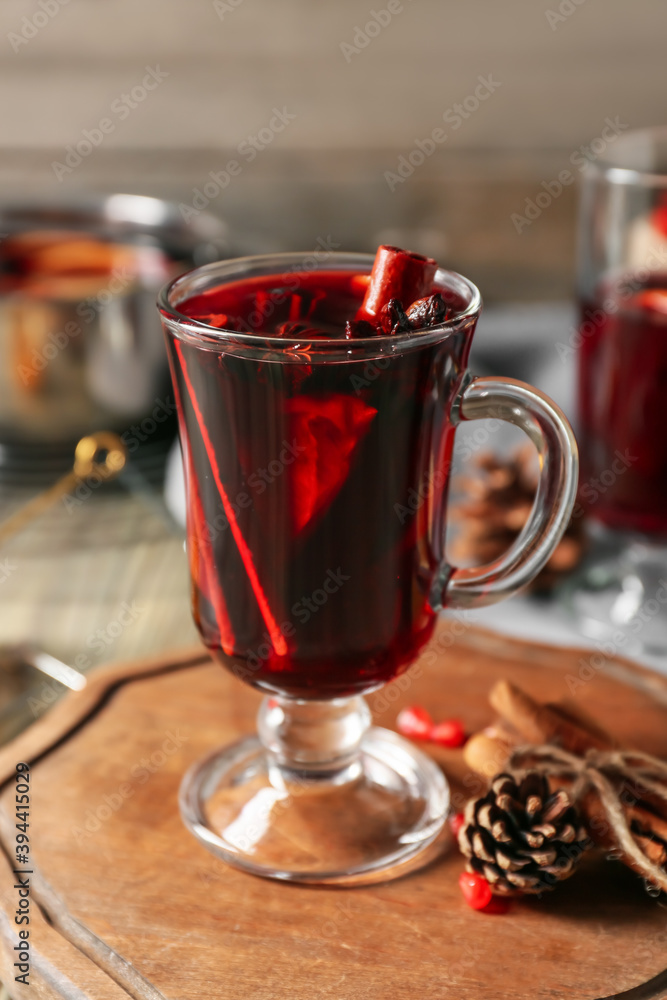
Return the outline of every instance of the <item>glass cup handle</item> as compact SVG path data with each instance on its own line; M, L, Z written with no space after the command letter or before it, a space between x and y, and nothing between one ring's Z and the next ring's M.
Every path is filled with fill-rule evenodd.
M433 610L442 608L469 609L490 605L511 596L523 588L539 573L554 551L568 524L575 500L578 480L578 450L570 424L557 406L538 390L517 380L498 377L478 377L465 383L452 408L452 423L488 418L506 421L522 429L532 441L538 452L540 471L537 491L531 513L518 538L499 559L477 568L453 568L446 563L435 587Z

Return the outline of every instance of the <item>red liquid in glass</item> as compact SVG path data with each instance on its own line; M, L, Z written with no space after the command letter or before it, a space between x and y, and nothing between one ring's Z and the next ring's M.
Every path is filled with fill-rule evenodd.
M642 286L628 278L603 285L597 300L583 305L579 362L579 392L581 469L580 499L591 515L613 529L667 534L667 290L667 277L661 274Z
M188 534L195 619L207 646L237 675L258 688L304 698L346 696L376 687L405 670L432 634L436 616L429 604L429 592L444 552L439 529L447 490L453 431L446 410L465 368L473 329L444 337L443 341L374 362L323 363L307 353L317 335L306 336L299 351L286 344L284 360L260 360L171 340L168 344L179 406L189 494ZM179 312L224 327L231 319L237 328L269 335L290 319L339 338L363 297L368 278L347 271L274 276L228 284L178 305ZM464 304L448 296L454 312Z

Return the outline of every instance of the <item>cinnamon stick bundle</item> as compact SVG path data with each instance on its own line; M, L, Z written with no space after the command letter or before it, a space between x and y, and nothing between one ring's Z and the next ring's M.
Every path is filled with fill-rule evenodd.
M595 732L582 726L581 721L575 721L571 714L565 708L538 703L531 696L515 685L506 680L499 680L491 690L489 700L502 719L516 730L523 739L532 744L554 743L573 753L581 754L590 749L611 749L614 745L612 738L599 730Z
M479 773L485 773L483 754L503 748L510 765L513 755L510 740L518 747L523 743L529 745L516 752L525 761L530 761L532 749L537 763L556 785L566 782L582 789L578 804L584 813L591 838L604 849L617 851L619 858L636 871L667 889L667 766L642 754L620 749L612 737L576 708L568 704L553 705L540 703L519 687L501 679L491 689L489 701L501 719L489 731L471 739L466 759ZM553 762L549 761L549 748L553 748ZM489 737L489 733L499 733L501 737Z

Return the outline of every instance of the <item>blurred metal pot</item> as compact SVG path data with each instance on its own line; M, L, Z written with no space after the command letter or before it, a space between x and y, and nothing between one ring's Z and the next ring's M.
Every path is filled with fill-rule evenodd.
M155 302L156 291L171 275L228 255L228 229L222 221L204 212L185 224L176 205L156 198L133 195L86 196L68 202L34 202L0 206L0 444L12 446L64 446L93 431L104 428L121 432L170 396L167 363ZM32 252L41 264L17 272L17 245L27 261ZM68 260L76 251L84 269L75 273Z

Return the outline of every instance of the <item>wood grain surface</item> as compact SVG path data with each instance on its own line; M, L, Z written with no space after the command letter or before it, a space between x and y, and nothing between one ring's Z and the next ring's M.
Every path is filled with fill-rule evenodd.
M667 956L667 909L646 894L638 877L620 865L592 855L576 875L547 898L517 902L504 917L474 913L462 902L456 881L463 862L454 847L428 868L400 880L364 888L337 890L285 885L257 879L227 867L198 844L182 825L175 800L184 769L208 750L252 731L259 697L195 650L171 658L107 668L92 676L88 690L69 696L0 755L2 863L0 901L1 977L11 983L12 916L17 902L7 857L13 845L11 782L17 760L32 762L32 987L11 989L14 997L116 1000L121 996L176 1000L268 1000L272 998L358 1000L441 1000L535 1000L613 997L632 989L631 1000L665 996ZM436 717L460 716L471 731L491 721L486 696L493 681L505 675L540 698L554 700L572 695L625 743L667 758L667 679L620 660L607 661L579 686L591 653L521 643L474 629L445 623L419 665L392 686L368 696L377 723L392 729L401 705L423 702ZM457 751L431 750L450 778L456 805L479 786Z

